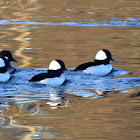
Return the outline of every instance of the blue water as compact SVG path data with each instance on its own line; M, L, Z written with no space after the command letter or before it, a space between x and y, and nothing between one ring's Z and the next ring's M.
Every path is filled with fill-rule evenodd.
M97 22L96 20L92 19L91 20L85 19L81 19L81 21L79 20L76 22L71 21L67 22L62 22L58 23L54 22L35 22L29 19L27 20L29 21L13 20L2 20L0 21L0 25L4 25L15 24L15 25L17 24L21 24L36 25L53 25L51 26L56 25L54 26L58 25L63 26L61 25L65 26L63 25L68 26L133 26L140 27L140 18L134 18L130 17L130 18L125 19L109 18L111 19L107 21Z
M136 87L140 87L140 78L138 77L117 78L117 76L129 74L130 73L122 69L114 68L112 73L110 75L103 77L96 77L92 75L88 74L84 74L83 72L74 72L69 69L70 70L64 73L64 74L66 78L67 79L65 84L55 89L57 90L61 90L56 93L58 96L60 91L64 93L78 95L76 96L89 97L101 97L98 94L99 91L104 94L104 92L126 92L130 89ZM27 81L33 76L37 74L47 72L47 69L35 69L17 68L17 71L12 76L11 80L6 83L1 83L0 85L0 89L1 97L8 98L15 101L20 103L25 102L23 103L30 102L35 102L36 100L45 99L49 99L50 91L50 87L46 85L44 85L37 83L31 83ZM9 96L14 96L14 98L9 98Z
M8 1L2 0L0 11L1 16L0 21L0 27L1 34L0 41L1 49L11 50L19 62L17 64L17 71L11 75L11 79L6 83L0 83L0 132L0 139L4 140L11 139L20 139L24 140L31 139L97 139L112 140L117 139L121 140L128 139L134 140L139 139L139 105L139 91L140 87L139 66L139 37L139 31L140 23L138 1L118 1L114 2L94 1L81 1L81 4L76 1L60 1L60 3L48 1ZM69 64L74 63L73 66L82 61L81 57L86 61L94 58L91 53L102 48L101 47L111 50L113 57L119 57L119 63L110 75L103 77L98 77L80 72L74 72L69 69L64 74L67 79L65 85L56 88L36 83L29 83L28 80L33 76L37 74L46 72L47 68L42 68L48 62L60 56ZM21 65L22 63L30 61L27 65ZM65 50L66 54L64 55L61 50ZM130 93L134 97L138 98L130 98ZM129 27L127 28L114 28L116 27ZM66 55L72 52L71 56ZM99 29L99 34L95 37ZM25 59L29 57L33 59ZM73 58L73 62L69 61ZM55 27L52 31L52 26Z

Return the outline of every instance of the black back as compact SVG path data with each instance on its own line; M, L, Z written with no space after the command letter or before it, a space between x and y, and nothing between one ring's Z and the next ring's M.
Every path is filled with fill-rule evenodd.
M7 67L5 65L4 67L0 67L0 73L5 73L7 71Z
M95 63L93 62L86 62L88 63L84 63L75 68L75 70L73 71L84 70L89 67L91 66L95 66Z
M48 73L43 73L33 76L29 81L29 82L38 81L48 78L51 78L58 77L62 74L62 70L60 69L58 70L48 70Z
M75 68L74 71L83 70L84 70L89 67L91 66L95 66L99 65L104 64L104 65L109 64L109 60L107 59L103 60L94 60L94 62L90 62L84 63Z

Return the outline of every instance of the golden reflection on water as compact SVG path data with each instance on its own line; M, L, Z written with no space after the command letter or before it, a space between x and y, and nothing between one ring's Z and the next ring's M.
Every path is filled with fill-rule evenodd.
M96 99L86 98L65 93L68 96L64 98L57 98L52 95L51 94L50 99L39 100L33 104L27 103L23 105L12 100L11 101L7 100L9 107L4 110L1 114L2 121L1 122L0 139L9 139L9 137L14 140L16 136L19 136L21 140L30 140L34 139L33 136L39 132L40 138L45 139L69 139L67 138L78 139L118 140L123 140L127 139L132 140L139 140L140 136L139 131L140 128L139 123L140 114L139 107L140 102L139 101L140 97L130 98L129 95L133 93L139 92L139 88L130 90L126 93L109 93L103 98ZM108 49L113 53L113 58L118 60L118 63L112 64L115 67L126 69L134 74L125 76L135 76L139 77L140 73L139 66L139 54L140 36L139 27L87 27L65 26L43 26L36 25L37 29L35 30L32 29L33 25L15 24L17 25L1 25L0 40L1 49L8 49L14 52L14 55L18 57L20 61L16 64L18 67L31 68L35 68L48 67L48 64L54 59L63 59L67 67L72 68L84 62L93 61L97 51L104 48ZM58 0L60 1L32 0L16 1L0 0L0 20L17 21L21 22L24 21L28 22L32 21L43 22L85 22L87 20L93 19L97 21L109 20L111 17L116 18L125 19L130 17L139 18L139 0L121 0L116 2L115 0L99 1L100 0L74 1L69 0L65 1ZM34 40L27 39L31 35L35 36ZM29 51L29 56L25 49L28 48L33 48ZM2 126L14 126L10 129L6 128ZM42 130L38 130L35 126L42 127ZM55 110L52 110L54 103L56 104ZM22 29L27 26L30 29ZM34 110L30 110L30 106ZM16 132L18 128L19 133Z
M18 106L9 107L6 111L6 119L3 118L3 122L1 124L5 125L4 124L4 122L8 123L8 125L12 126L19 129L24 130L22 131L27 130L24 132L26 132L21 140L32 140L32 137L35 133L36 135L36 128L35 128L33 123L33 126L21 124L16 121L17 118L24 118L30 115L32 115L37 114L39 110L38 105L38 103L29 103L27 104L22 104L20 105L20 109L17 109L17 107ZM14 110L11 112L10 114L10 110ZM6 122L7 119L10 120ZM14 108L12 107L16 107L16 108Z
M1 51L4 50L10 50L12 52L13 56L13 57L17 57L20 58L16 60L18 60L18 63L15 65L18 65L18 67L28 67L30 64L32 59L31 56L27 56L25 53L27 47L28 49L31 45L30 42L27 37L31 34L29 30L19 29L25 26L22 25L18 25L20 26L13 26L9 28L9 31L6 31L6 34L5 31L0 32L4 34L5 35L0 35L0 38L3 38L0 43L1 47ZM8 42L7 40L8 38ZM14 54L13 52L14 50Z
M29 34L30 36L30 31L26 30L22 30L18 28L23 27L23 25L16 27L12 27L11 30L13 30L21 34L17 36L19 37L16 37L13 39L20 42L19 45L18 49L15 51L15 55L23 59L20 61L24 64L19 65L19 67L28 67L30 65L32 58L28 56L25 55L24 52L26 48L30 47L30 42L29 41L25 39Z
M42 139L49 138L49 133L52 137L50 138L56 138L65 139L69 138L90 139L88 138L95 139L112 139L116 140L120 139L122 140L128 138L138 140L137 137L140 137L139 132L139 123L138 123L140 115L139 106L139 97L130 98L130 95L139 91L139 89L135 89L135 91L126 94L116 93L107 93L104 98L95 99L92 100L89 98L78 97L74 95L69 95L66 97L70 102L70 106L60 108L53 110L46 104L49 100L41 100L35 103L27 103L17 108L17 103L8 109L4 112L5 116L10 119L9 125L13 126L22 130L26 130L24 134L21 139L24 140L30 140L33 135L38 134L38 138ZM35 126L41 127L43 129L38 130ZM39 110L38 111L37 106L39 106ZM15 123L16 120L16 125Z
M17 20L22 21L30 19L34 16L36 12L32 12L41 8L40 6L42 6L36 3L38 2L37 0L33 0L17 1L7 1L3 0L1 1L0 2L1 7L0 9L0 13L1 15L0 20L6 20L11 21L11 20L15 21ZM3 41L4 43L1 42L1 46L5 49L7 49L17 48L15 52L15 55L22 59L22 61L21 59L22 65L21 63L17 66L22 67L27 67L30 65L30 61L33 59L30 57L25 55L24 53L25 49L29 47L30 45L30 41L26 40L26 36L30 35L30 30L19 29L21 28L19 27L24 27L24 25L19 25L13 26L13 24L10 28L8 27L10 31L9 31L6 35L4 31L4 35L0 35L0 37L4 39L4 38L9 39L8 42L13 42L9 40L11 40L12 37L12 41L13 40L17 42L15 43L19 45L13 46L11 46L16 44L9 45L10 44L6 43Z
M37 4L38 0L21 0L23 1L19 0L15 1L11 0L1 0L0 3L1 6L0 11L0 15L1 15L0 19L3 20L27 20L31 18L35 15L33 11L37 10L41 8L39 4L38 3Z
M24 128L29 130L30 132L30 133L24 136L22 136L24 137L20 139L22 140L32 140L32 137L30 136L32 136L36 133L35 128L35 127L25 125L21 125L15 124L13 122L14 117L21 117L17 115L16 114L13 118L13 116L9 116L10 122L9 124L14 127L20 128Z

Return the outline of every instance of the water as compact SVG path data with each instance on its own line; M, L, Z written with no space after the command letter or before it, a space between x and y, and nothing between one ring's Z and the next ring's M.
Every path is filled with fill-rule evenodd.
M140 4L139 0L134 0L112 1L108 0L104 1L91 0L69 1L71 0L63 1L60 0L55 2L43 0L19 0L15 1L11 0L0 0L0 50L9 50L13 52L14 58L18 60L18 63L13 63L17 69L16 73L11 75L11 80L6 83L0 83L0 139L5 140L9 139L13 140L18 139L24 140L39 139L78 139L119 140L129 139L132 140L139 140L140 136L139 132L140 126L139 124L140 114L139 108L140 104L140 72L139 68L140 64L140 51L139 47L140 43L140 25L139 8ZM72 72L71 70L80 64L89 61L93 61L97 51L104 48L110 50L114 58L119 63L112 63L114 68L112 73L105 77L98 78L91 75L87 75L80 72ZM55 59L62 59L65 63L69 71L65 72L67 80L66 84L58 88L54 88L38 84L28 83L29 79L36 74L47 71L49 63Z

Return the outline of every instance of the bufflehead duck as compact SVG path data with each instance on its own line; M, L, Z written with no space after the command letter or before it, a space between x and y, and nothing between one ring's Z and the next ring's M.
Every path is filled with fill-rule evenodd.
M63 71L66 70L64 62L60 60L53 60L50 64L48 69L48 73L43 73L36 75L29 80L29 82L41 82L39 83L44 84L52 86L59 86L63 84L65 80L65 78L63 74Z
M10 73L16 72L14 71L16 70L13 64L9 62L13 61L16 62L18 61L14 59L10 51L7 51L5 50L0 52L0 57L3 57L7 59L7 63L8 71Z
M96 76L100 77L108 75L111 71L112 69L112 65L108 62L112 61L113 62L117 62L117 61L113 59L111 54L107 49L103 49L97 52L99 53L96 54L94 62L89 62L82 64L77 67L76 68L74 71L83 70L83 72L88 74L92 74Z
M7 60L5 58L1 57L0 58L0 82L6 82L10 79L10 75L8 71L7 70L7 64L6 66Z

